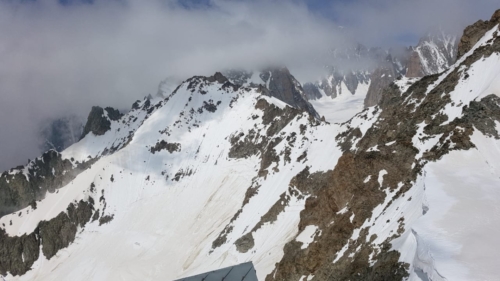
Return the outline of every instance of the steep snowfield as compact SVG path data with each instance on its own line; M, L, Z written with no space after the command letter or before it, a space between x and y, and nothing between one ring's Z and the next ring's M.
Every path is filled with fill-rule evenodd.
M423 174L418 178L414 186L406 195L412 198L411 203L405 202L402 197L393 203L403 215L407 231L399 238L393 241L393 246L402 253L401 260L411 264L409 280L496 280L498 276L500 241L500 213L498 209L500 201L500 167L497 162L500 157L500 142L492 136L486 136L476 129L471 138L476 148L451 152L438 161L429 163L425 166ZM462 106L490 94L500 95L500 61L498 52L473 63L450 94L452 100L441 113L448 116L446 124L462 116ZM424 124L420 124L416 134L413 139L414 146L420 150L416 163L423 153L438 145L439 135L430 138L423 133ZM476 50L481 47L490 44L498 26L491 30L452 68L441 76L434 86ZM496 121L496 131L500 129Z
M464 106L491 94L500 95L500 58L497 52L477 59L467 66L462 64L477 51L491 45L498 29L497 25L451 68L439 75L420 79L401 78L378 106L362 109L369 84L360 84L353 96L342 81L336 99L325 96L311 102L327 122L316 120L306 112L295 109L275 98L263 95L257 87L237 87L220 76L194 77L182 83L173 93L137 103L102 136L90 134L61 153L74 164L92 159L98 160L68 184L31 206L0 218L0 224L8 236L19 236L35 232L41 221L54 219L75 201L92 201L100 216L111 220L100 225L100 220L94 220L79 228L75 241L48 260L42 252L30 271L21 276L6 275L5 280L170 280L250 261L255 265L259 281L276 272L284 256L285 250L295 249L292 267L300 280L329 277L322 270L349 266L363 258L369 271L384 258L408 263L408 280L497 280L500 245L500 140L476 127L479 117L473 116L448 131L448 127L470 110ZM303 171L320 172L312 182L332 194L310 191L294 182ZM343 238L323 260L310 262L324 241ZM247 85L264 81L254 73ZM431 123L438 115L446 117L436 124ZM388 255L388 248L398 251L400 255ZM441 107L429 105L429 101L442 102ZM305 269L301 262L319 266ZM500 122L494 121L493 129L500 130ZM310 218L304 225L302 210ZM436 94L434 90L443 88L450 91ZM354 202L366 193L366 201ZM317 198L340 201L324 203ZM341 227L341 232L334 232L332 225ZM399 167L389 162L397 158ZM459 140L444 143L453 136ZM418 119L402 120L408 115ZM456 73L458 81L448 77ZM460 124L472 125L463 129Z
M31 207L22 210L23 216L14 214L3 217L0 222L13 222L12 226L5 224L8 235L20 235L33 231L40 220L48 220L65 210L69 203L93 196L96 202L103 193L106 206L100 201L99 208L115 218L109 223L98 227L97 221L91 223L78 233L75 242L48 261L42 255L31 271L21 277L6 277L15 280L129 280L146 279L169 280L247 261L253 261L260 279L264 278L281 258L283 244L296 237L299 214L307 197L293 197L274 223L266 223L254 233L255 247L247 253L238 253L233 242L251 229L288 188L288 181L307 166L312 166L312 171L333 168L341 153L333 138L340 127L324 124L308 128L290 154L291 162L287 164L282 155L265 179L257 178L260 161L255 155L246 159L231 159L227 156L231 145L230 136L254 128L266 130L261 120L262 111L254 107L258 97L263 98L283 109L286 105L274 98L262 97L254 90L234 92L223 90L218 83L209 84L204 88L205 94L190 91L186 82L164 105L157 110L137 129L131 142L124 148L113 154L104 156L88 170L84 172L68 185L51 194L39 203L37 209L25 214ZM62 153L64 157L79 159L98 156L107 147L113 146L114 140L123 138L122 134L129 126L115 122L111 130L102 136L89 135ZM245 206L239 216L233 223L234 228L227 238L228 242L211 252L211 244L241 206L244 196L255 177L260 186L258 193ZM309 123L307 114L301 114L279 133L284 136L300 134L300 126ZM161 139L180 144L180 151L169 152L164 149L153 154L148 150ZM205 110L201 113L195 110L202 107L211 99L216 106L215 113ZM307 150L307 159L301 162L295 160ZM284 140L275 149L282 152L286 145ZM139 111L132 111L129 115L145 115ZM167 128L168 136L159 132ZM97 190L89 190L93 182ZM179 180L175 180L180 171Z
M364 108L364 100L368 91L369 83L366 84L360 83L357 88L355 93L352 95L343 82L341 82L339 92L343 93L335 98L328 97L320 88L319 90L322 95L321 99L309 100L309 101L314 107L320 115L325 117L325 120L331 123L342 123L347 121Z
M393 246L402 252L402 260L411 264L409 280L427 280L421 276L426 276L431 280L496 280L498 276L498 268L500 245L499 241L500 233L500 215L498 208L500 201L500 168L497 163L500 156L500 142L493 138L487 137L475 131L472 139L478 148L465 151L453 151L438 162L428 164L412 190L404 199L412 197L411 203L395 202L404 211L414 209L414 211L405 214L405 221L411 227L404 235L393 242Z

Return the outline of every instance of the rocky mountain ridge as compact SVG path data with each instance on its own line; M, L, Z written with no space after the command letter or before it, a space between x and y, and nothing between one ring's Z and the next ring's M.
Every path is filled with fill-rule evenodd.
M8 195L2 203L5 211L0 218L0 273L6 280L174 279L253 260L259 280L422 280L493 279L496 275L500 230L490 226L500 223L500 217L493 215L499 203L500 167L496 160L500 155L500 24L499 9L489 22L474 25L481 35L474 41L469 28L464 36L460 58L447 71L418 79L400 78L382 90L376 105L368 106L344 123L330 123L320 118L301 86L285 68L252 74L196 76L186 80L170 93L136 102L129 113L122 114L112 109L93 108L81 140L60 153L53 151L27 165L4 173L0 178L0 191ZM45 187L39 184L56 180L62 183ZM484 259L476 259L479 252Z
M347 50L339 64L352 65L354 60L355 65L359 65L358 61L365 61L365 67L354 71L344 70L339 70L335 67L328 67L330 73L316 82L305 83L306 97L311 101L326 97L335 98L342 94L361 95L366 96L363 106L374 106L380 101L382 91L398 77L403 76L410 78L417 78L442 72L454 63L457 55L458 41L457 37L446 33L441 30L437 30L428 33L420 39L417 45L406 48L399 48L384 50L380 48L367 48L361 45L353 50ZM368 86L358 90L358 85L368 85Z

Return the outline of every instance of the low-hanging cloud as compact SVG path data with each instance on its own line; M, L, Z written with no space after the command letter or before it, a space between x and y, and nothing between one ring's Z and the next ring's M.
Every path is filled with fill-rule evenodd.
M500 8L499 0L353 0L351 1L331 1L327 12L334 16L337 23L346 26L352 34L365 44L388 47L394 46L394 44L404 44L408 46L416 43L415 40L433 30L440 29L445 32L461 35L464 28L480 19L488 20L495 10Z
M259 2L249 3L212 2L210 6L187 6L167 1L97 1L92 4L76 4L64 6L54 1L39 1L16 3L10 1L0 3L0 160L0 169L4 169L26 162L27 158L39 155L39 130L41 122L69 114L85 116L92 105L108 105L119 108L129 108L134 100L156 92L159 82L167 76L183 79L193 75L207 75L230 66L237 67L259 67L266 63L285 63L291 57L296 64L306 63L305 52L325 51L336 43L333 36L334 24L326 20L317 18L304 5L285 2Z
M396 42L398 34L410 31L420 34L425 27L425 16L420 21L417 15L402 15L413 3L422 2L429 4L438 2L464 4L466 0L413 1L397 0L337 2L333 1L319 9L312 9L307 1L230 1L216 0L204 3L194 2L121 0L95 1L91 4L77 2L64 6L53 0L20 1L0 1L0 171L25 162L27 158L39 155L39 133L41 124L49 120L72 114L85 117L92 105L110 106L128 109L133 101L146 95L155 93L159 82L166 77L172 76L176 79L184 79L193 75L209 75L218 70L241 67L255 69L272 64L285 64L302 82L318 78L326 62L320 56L337 47L349 47L358 42L370 44L385 41ZM387 6L387 15L379 16L380 8L375 1ZM403 19L407 19L405 24L398 23ZM446 23L457 20L447 18ZM427 11L419 8L421 15ZM437 16L438 12L432 11L432 15ZM338 22L345 27L338 28Z

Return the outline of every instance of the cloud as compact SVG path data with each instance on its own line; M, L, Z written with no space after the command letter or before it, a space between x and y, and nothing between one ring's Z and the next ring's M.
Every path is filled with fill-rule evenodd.
M268 64L285 64L302 82L318 78L327 62L321 56L337 46L352 46L358 42L378 43L388 41L395 42L394 37L403 32L419 32L426 26L421 23L440 14L429 8L429 17L422 17L427 11L423 7L440 1L450 4L453 0L425 1L384 0L378 1L334 1L329 4L320 3L312 7L309 2L297 0L287 1L230 1L220 0L160 1L126 0L64 1L64 5L54 0L16 1L0 1L0 171L23 163L39 154L38 148L40 125L48 120L72 114L85 117L92 105L111 106L119 108L129 108L133 101L151 93L156 93L159 82L169 76L179 80L194 75L207 75L229 67L259 68ZM419 2L417 10L421 17L410 13L414 2ZM344 25L342 30L337 23Z
M486 20L490 18L494 11L500 8L498 0L374 0L354 0L350 1L331 1L326 10L339 24L347 26L349 32L366 44L378 46L391 46L398 44L412 45L421 36L433 29L441 28L447 32L461 34L464 28L480 19Z
M91 4L65 2L64 6L56 1L39 0L26 2L6 1L0 2L0 141L0 168L5 169L25 162L28 157L38 156L39 131L42 122L70 114L85 116L92 105L109 105L119 108L129 108L133 101L150 93L154 94L160 81L169 75L184 79L194 75L207 75L228 67L259 67L267 63L286 64L291 67L303 65L305 70L311 53L325 52L336 44L335 27L332 22L316 16L302 3L258 1L250 3L246 2L212 1L207 5L189 4L170 1L96 1Z

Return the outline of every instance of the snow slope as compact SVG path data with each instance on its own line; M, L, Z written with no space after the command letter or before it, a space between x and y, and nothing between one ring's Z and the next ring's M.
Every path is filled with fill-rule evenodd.
M392 210L401 213L395 217L403 216L406 226L406 231L402 236L393 241L393 247L402 253L401 260L410 264L410 280L498 280L497 266L500 261L498 253L500 249L500 213L498 209L500 198L500 167L497 162L500 156L500 141L493 136L487 136L476 129L470 138L475 147L469 150L452 151L436 162L432 162L426 165L423 172L405 198L400 198L392 204ZM475 100L479 100L489 94L500 96L500 62L498 53L494 53L487 57L483 57L469 66L466 73L463 71L459 82L450 94L451 100L441 112L448 117L445 125L463 116L463 106ZM441 135L429 137L424 132L425 124L421 123L413 139L414 146L419 149L416 160L417 163L424 153L442 145ZM463 57L449 70L441 75L432 86L436 86L455 69L462 69L460 65L469 56L482 47L490 45L498 29L497 25L491 30ZM406 199L409 195L412 199L409 204ZM496 131L500 129L496 121ZM433 89L429 87L427 94Z
M33 231L39 221L52 219L74 201L104 195L106 205L99 203L101 211L114 217L110 223L100 226L96 220L80 230L74 243L47 261L42 254L31 271L21 277L6 276L13 280L134 280L138 279L169 280L247 261L253 260L260 280L264 278L281 258L283 245L297 235L297 225L306 197L293 197L285 209L273 224L265 224L254 233L255 250L240 254L235 248L234 241L251 229L288 188L289 180L308 165L319 171L333 167L341 153L332 136L339 130L338 126L324 123L308 128L291 152L292 162L285 162L283 154L264 180L257 177L260 161L255 155L246 159L232 159L227 157L231 144L229 139L233 135L253 129L266 129L261 120L263 112L254 106L260 97L281 108L287 106L276 99L262 96L253 89L241 89L235 92L221 88L221 84L204 82L201 78L197 81L206 93L201 94L199 89L192 92L187 81L157 110L138 127L130 143L113 154L103 156L88 170L79 175L69 184L41 201L36 210L22 209L23 217L16 214L4 216L0 222L14 221L5 228L9 235L20 235ZM63 157L79 159L98 156L107 147L113 146L116 139L123 139L122 133L130 127L118 122L103 136L89 135L63 152ZM212 251L211 244L241 206L246 191L252 184L253 179L260 185L259 191L243 208L226 243ZM289 136L300 132L300 125L309 125L308 114L302 113L280 131L280 135ZM180 144L181 150L170 153L164 150L152 154L149 149L162 139ZM211 113L202 106L213 101L218 109ZM144 112L136 110L123 117L127 121L132 114L144 117ZM282 142L275 147L277 151L284 151L288 144ZM307 150L307 159L301 162L295 160ZM89 188L93 182L97 188L93 191Z
M467 59L487 49L498 35L497 25L446 72L416 81L404 78L387 92L380 106L361 109L368 85L360 84L356 93L351 96L344 83L338 98L325 97L311 102L327 122L318 120L304 111L293 108L278 99L264 95L260 87L252 87L250 82L261 78L254 75L247 86L235 86L220 76L189 78L172 92L136 103L130 112L111 124L111 128L101 137L91 133L61 153L64 159L81 162L97 158L92 166L75 177L70 183L31 206L0 218L0 226L10 238L35 232L41 221L48 221L67 211L68 205L80 201L94 201L94 213L111 220L104 222L94 220L78 228L76 239L48 260L42 253L29 271L20 276L4 275L5 280L172 280L249 261L254 263L259 280L279 274L280 264L292 261L294 266L285 267L293 280L327 280L324 270L337 270L360 263L359 256L369 265L361 274L370 272L390 250L397 250L396 262L406 262L407 280L495 280L499 262L500 238L500 164L500 140L473 121L492 121L482 115L464 116L472 111L468 106L490 94L500 95L500 62L498 51L466 64ZM317 185L331 193L314 192L315 185L301 190L296 178L304 171L328 176ZM324 241L334 239L345 241L318 263L320 250L314 248ZM487 129L498 133L500 123L497 119ZM341 235L331 237L333 226L341 225ZM375 196L357 204L363 193ZM405 120L408 116L421 119L412 123ZM322 200L332 198L321 211ZM398 153L412 156L399 160ZM285 256L294 246L297 251Z
M368 91L369 85L369 81L367 84L361 83L358 86L355 93L353 95L346 87L344 82L341 82L339 91L341 94L335 98L332 98L326 95L322 89L319 90L323 97L316 99L308 100L314 107L320 115L325 117L325 120L331 123L342 123L347 121L353 117L357 113L363 110L364 106L364 100Z

